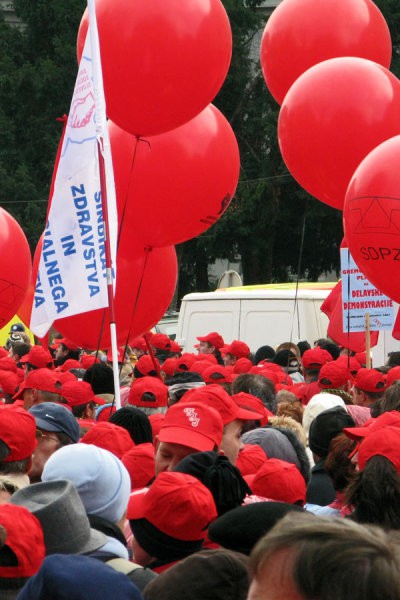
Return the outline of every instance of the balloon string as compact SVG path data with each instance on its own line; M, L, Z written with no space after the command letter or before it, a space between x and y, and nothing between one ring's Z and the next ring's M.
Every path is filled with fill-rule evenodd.
M300 337L300 317L298 309L298 294L300 274L301 268L304 245L305 232L306 218L308 206L308 200L306 197L303 219L301 238L297 271L294 303L292 319L290 337L290 344L292 344L295 317L297 309L298 332ZM287 369L289 366L290 356L288 353L288 358Z

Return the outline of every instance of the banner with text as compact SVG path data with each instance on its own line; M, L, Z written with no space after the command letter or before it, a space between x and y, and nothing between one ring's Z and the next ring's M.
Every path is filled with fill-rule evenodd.
M345 333L365 331L365 316L368 312L370 316L370 331L383 330L392 330L394 319L394 314L393 301L382 293L369 282L357 266L347 248L341 248L340 254L341 260L342 290L343 328Z
M34 296L30 328L37 336L44 337L54 320L108 306L105 248L105 229L103 216L99 169L98 148L96 133L96 109L92 75L92 58L89 35L87 35L76 81L54 186L54 190L43 239L43 244ZM112 218L110 224L116 231L117 223L115 207L111 207ZM110 239L116 238L115 232Z

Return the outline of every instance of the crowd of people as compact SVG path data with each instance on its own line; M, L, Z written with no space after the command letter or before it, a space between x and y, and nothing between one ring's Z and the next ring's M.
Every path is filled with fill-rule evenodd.
M111 353L80 348L71 340L56 335L48 347L32 344L22 324L13 324L6 346L0 350L0 597L6 600L68 600L180 599L273 600L400 599L400 351L389 354L386 364L367 368L367 354L355 354L327 339L283 344L252 349L242 340L225 341L217 331L201 336L190 354L164 334L145 334L118 351L121 408L116 407Z

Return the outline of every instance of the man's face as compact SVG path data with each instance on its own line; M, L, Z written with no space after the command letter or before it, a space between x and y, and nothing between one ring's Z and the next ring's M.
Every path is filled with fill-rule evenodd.
M241 437L243 426L243 421L238 419L237 419L224 426L222 441L221 445L221 449L225 455L234 466L235 464L240 450L243 446L243 441L242 443Z
M68 349L62 344L59 344L54 354L56 360L64 358L68 353Z
M199 451L190 447L178 444L165 442L159 442L156 453L155 460L155 473L156 477L160 473L166 471L171 471L182 459L191 454L198 452Z
M47 461L53 453L61 447L61 444L55 432L50 432L37 428L36 433L37 445L32 456L32 465L28 474L30 479L31 483L40 482L44 466Z

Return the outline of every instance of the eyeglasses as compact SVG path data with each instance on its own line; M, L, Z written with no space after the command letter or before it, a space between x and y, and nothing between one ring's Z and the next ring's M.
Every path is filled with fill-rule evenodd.
M50 435L43 433L41 430L37 429L36 430L36 438L38 441L41 440L51 440L59 443L59 439L57 437L53 437Z

